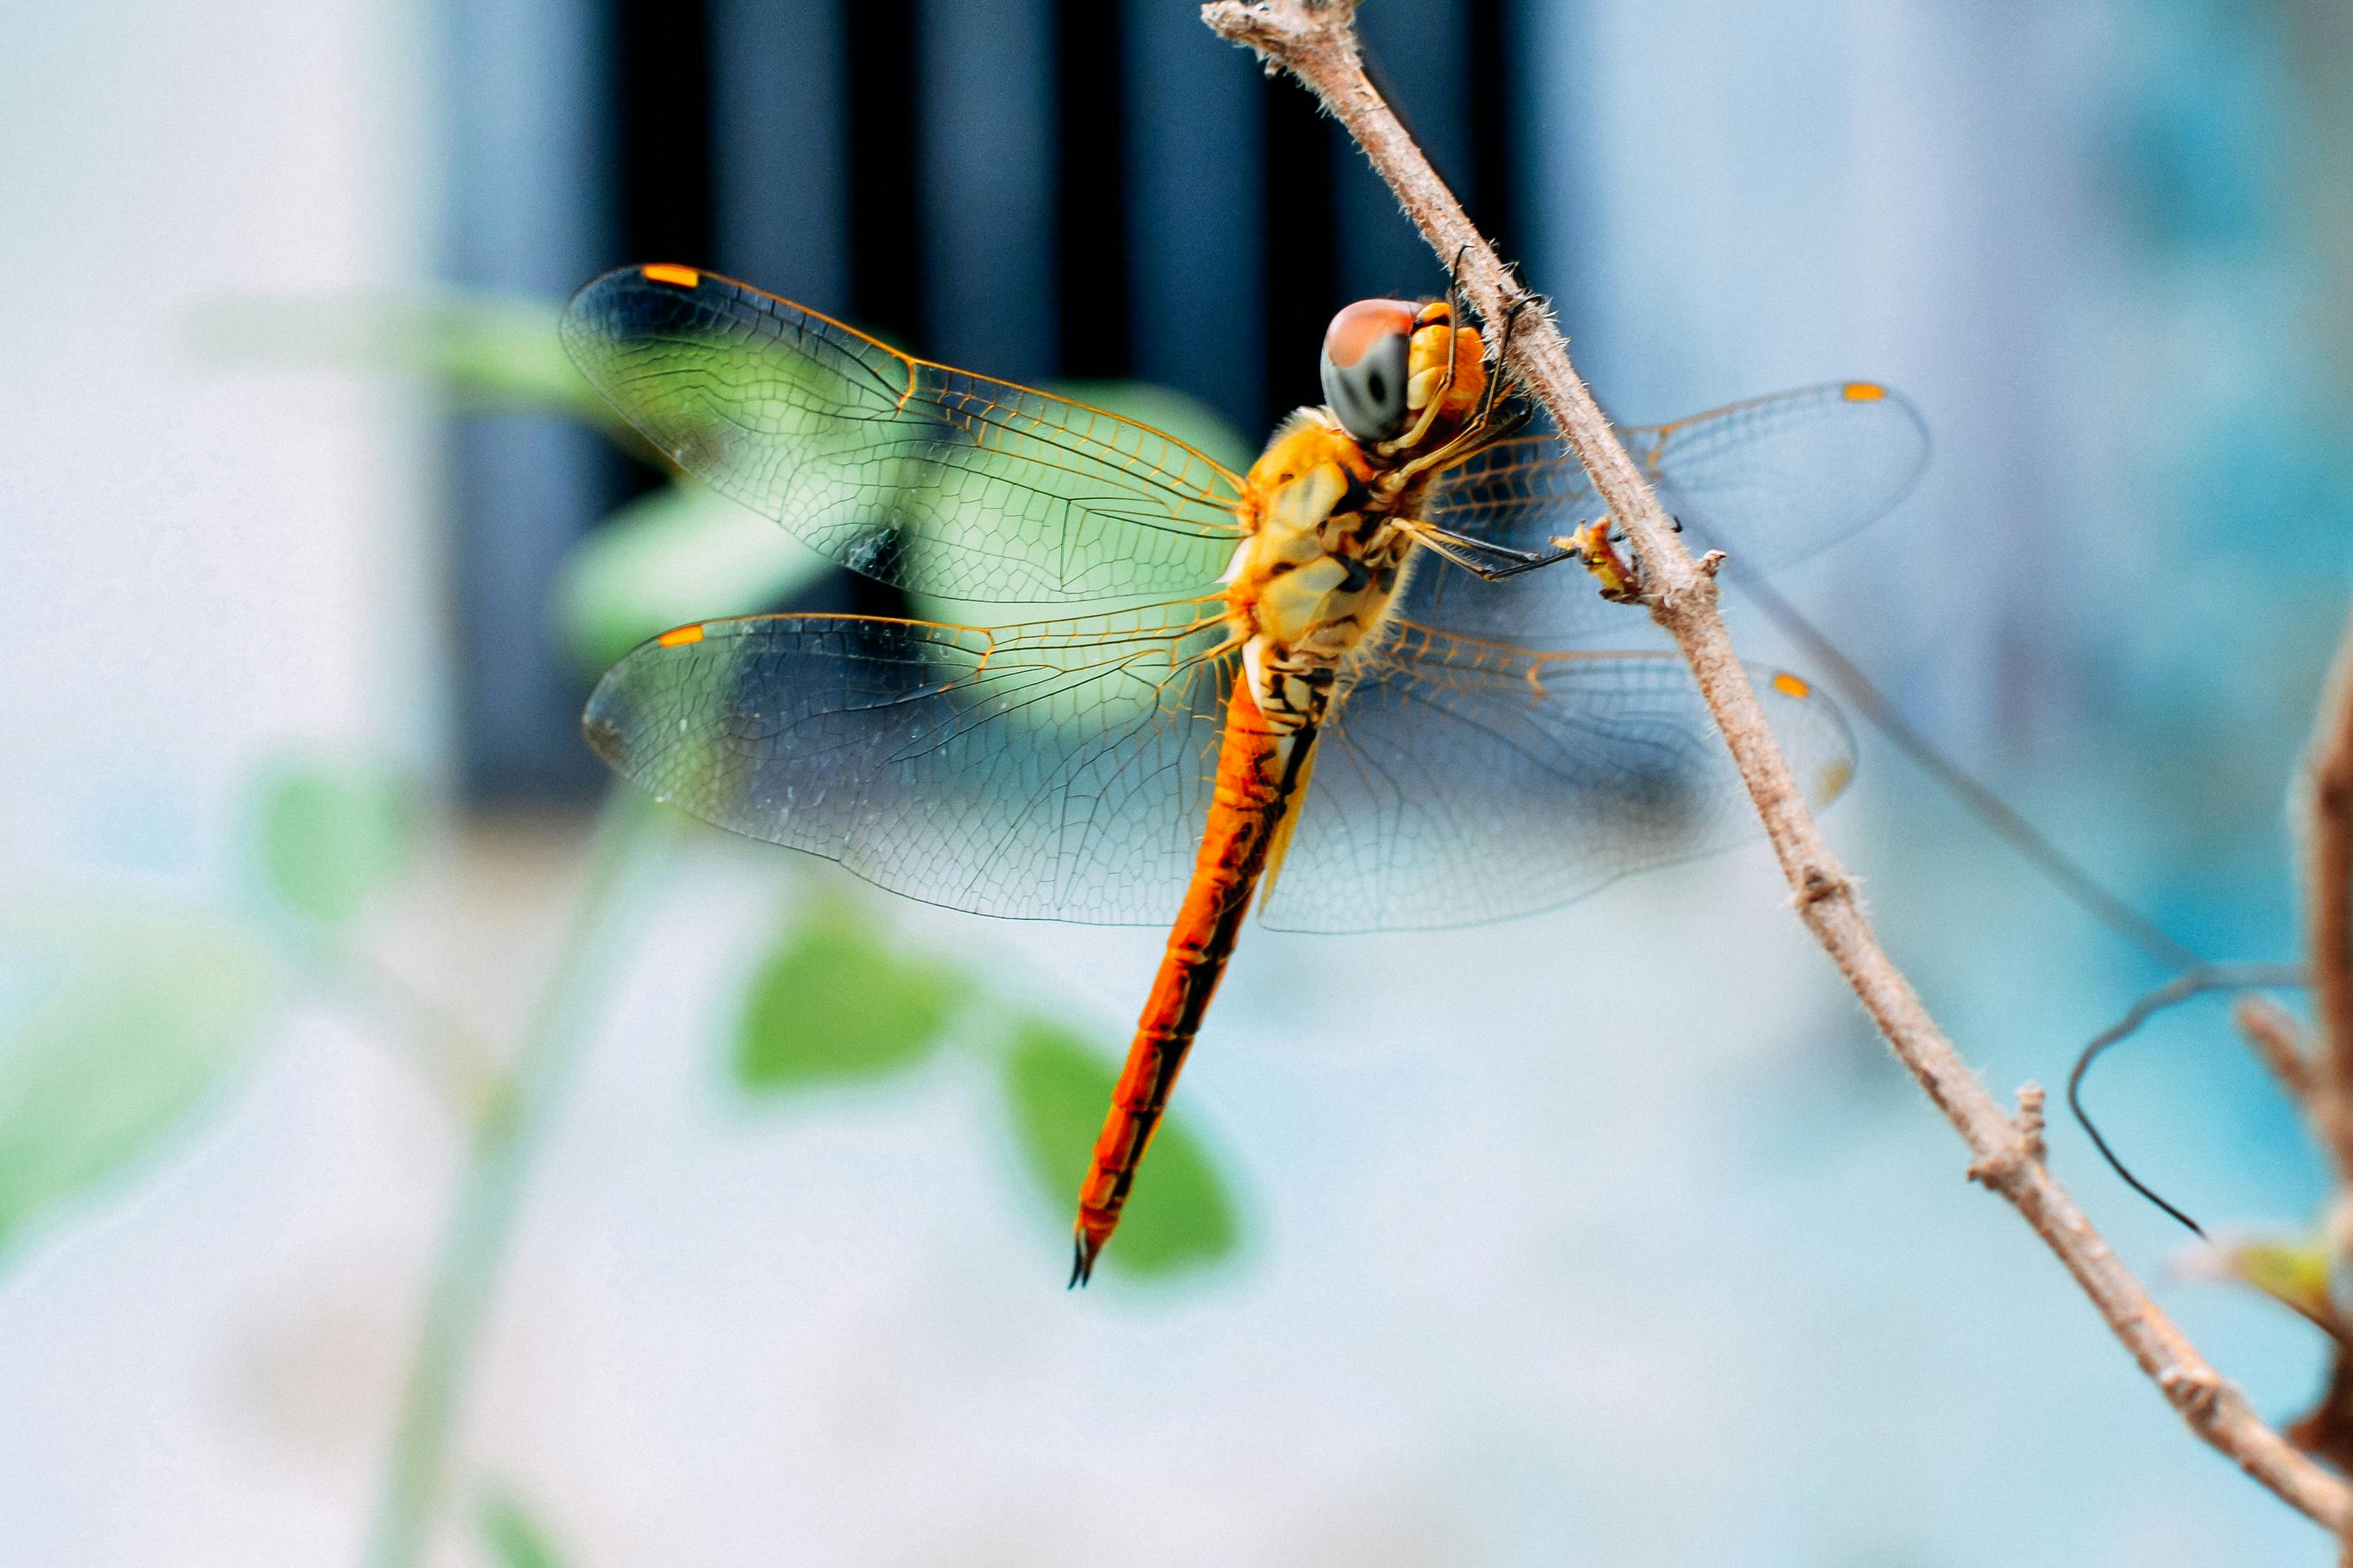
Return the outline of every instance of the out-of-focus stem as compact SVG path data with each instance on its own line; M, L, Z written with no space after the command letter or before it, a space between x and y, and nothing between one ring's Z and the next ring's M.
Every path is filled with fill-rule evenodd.
M2313 1060L2315 1094L2308 1109L2336 1166L2340 1188L2353 1185L2353 623L2349 623L2337 657L2310 751L2307 811L2306 937L2318 1039Z
M2253 1052L2299 1110L2309 1110L2313 1089L2314 1068L2308 1050L2301 1040L2295 1021L2280 1007L2261 997L2246 997L2234 1009L2234 1021Z
M414 1568L423 1553L444 1481L448 1448L459 1415L465 1381L514 1226L532 1159L587 1037L585 1014L605 958L617 897L658 818L657 809L627 788L614 790L598 820L570 927L512 1066L497 1083L476 1122L470 1155L448 1216L397 1428L384 1469L365 1561L370 1568Z

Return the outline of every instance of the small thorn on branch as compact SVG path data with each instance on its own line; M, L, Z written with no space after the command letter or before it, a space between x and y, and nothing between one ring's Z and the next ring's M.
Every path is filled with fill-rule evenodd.
M2038 1084L2029 1081L2018 1092L2018 1110L2013 1123L2019 1133L2027 1158L2039 1163L2046 1160L2045 1121L2046 1091Z
M2028 1168L2042 1165L2047 1157L2045 1110L2046 1091L2031 1080L2018 1090L2018 1109L2010 1123L2015 1137L2000 1149L1972 1163L1967 1173L1968 1179L1996 1189Z
M1683 581L1664 585L1647 595L1644 601L1652 604L1654 618L1690 613L1695 604L1703 602L1711 608L1718 596L1716 574L1725 557L1723 552L1711 552L1693 564L1696 570ZM1636 569L1646 587L1652 580L1652 572L1647 563L1638 560Z

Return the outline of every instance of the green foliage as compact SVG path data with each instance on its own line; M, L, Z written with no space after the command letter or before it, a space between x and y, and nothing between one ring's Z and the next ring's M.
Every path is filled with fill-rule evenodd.
M2330 1252L2325 1238L2317 1234L2303 1237L2250 1237L2218 1247L2202 1259L2202 1267L2220 1276L2231 1278L2281 1302L2336 1334L2338 1316L2330 1291Z
M1026 1164L1039 1190L1067 1217L1086 1173L1118 1077L1113 1068L1068 1032L1048 1022L1024 1020L1004 1066L1004 1086ZM1167 1277L1212 1264L1230 1255L1240 1243L1237 1212L1205 1149L1174 1113L1162 1121L1118 1229L1103 1255L1105 1267L1141 1277Z
M963 977L923 960L892 952L874 930L843 907L822 910L782 942L761 964L739 1021L733 1068L737 1081L749 1091L772 1092L882 1078L917 1066L940 1044L946 1026L969 988Z
M368 763L347 762L285 766L266 779L260 791L256 850L261 880L279 902L307 920L332 926L346 921L400 873L412 855L419 826L419 805L406 779L391 770Z
M565 1559L554 1546L550 1536L528 1508L512 1492L500 1488L484 1495L476 1514L480 1532L494 1561L503 1568L563 1568Z
M1050 384L1050 393L1161 429L1229 468L1246 470L1255 452L1209 407L1174 389L1139 381L1075 381ZM1038 619L1036 605L1015 603L992 604L926 592L919 582L909 589L913 613L918 617L991 628L1018 626ZM1061 542L1060 569L1069 581L1117 581L1121 574L1110 564L1133 551L1133 542L1118 530L1077 531ZM1134 595L1116 595L1100 599L1067 598L1057 602L1052 612L1057 618L1097 616L1134 609ZM1227 552L1209 547L1196 563L1203 584L1227 567ZM1130 695L1145 710L1155 698L1145 687Z
M682 481L650 493L628 506L589 534L568 558L555 589L554 615L561 645L585 670L601 672L646 639L687 622L761 612L777 605L828 571L828 563L774 522L700 486Z
M897 952L851 903L828 904L786 937L761 964L740 1016L733 1064L734 1082L747 1095L793 1090L829 1084L878 1080L924 1061L943 1043L947 1026L976 987L967 978L922 957ZM1000 1064L1001 1086L1033 1194L1058 1223L1067 1223L1117 1079L1113 1067L1067 1029L1034 1017L1018 1020ZM1131 1278L1166 1278L1198 1270L1230 1256L1240 1244L1238 1210L1203 1145L1177 1116L1163 1121L1104 1264Z
M0 1023L0 1244L13 1238L37 1213L114 1174L152 1150L160 1139L216 1094L252 1047L269 1004L273 982L268 951L257 939L232 926L203 921L118 920L61 938L48 932L10 944L26 960L26 1005Z
M565 356L555 331L564 305L551 299L454 294L427 300L244 298L218 300L201 309L192 321L192 339L200 356L227 367L316 367L425 376L460 410L543 412L571 416L618 435L627 428Z

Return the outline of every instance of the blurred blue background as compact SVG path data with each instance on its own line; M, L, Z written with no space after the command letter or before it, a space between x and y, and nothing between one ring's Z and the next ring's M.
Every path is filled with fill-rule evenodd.
M1335 132L1174 0L237 5L24 8L0 57L0 215L15 284L0 294L0 625L8 627L0 814L0 1563L1356 1563L2156 1564L2328 1560L2317 1533L2189 1436L1891 1061L1795 921L1762 847L1631 881L1558 913L1481 931L1353 939L1248 934L1180 1095L1190 1161L1155 1254L1066 1297L1061 1106L1111 1070L1164 940L1158 931L998 924L894 901L828 868L607 805L575 714L612 628L776 602L870 604L625 456L553 356L552 308L608 265L704 263L990 374L1173 387L1250 443L1312 387L1321 323L1345 298L1435 289L1441 273ZM1416 132L1559 314L1604 404L1634 421L1857 374L1906 390L1936 433L1931 472L1895 515L1782 584L1926 731L2180 938L2216 958L2288 957L2296 939L2288 788L2353 580L2353 19L2321 0L1734 5L1720 0L1366 0L1364 29ZM1896 958L1995 1089L2062 1080L2076 1047L2163 973L2072 910L1874 735L1855 789L1827 818ZM2211 1223L2296 1229L2323 1194L2321 1166L2213 1003L2169 1014L2092 1081L2108 1131L2160 1188ZM2055 1127L2053 1163L2204 1348L2276 1418L2316 1392L2321 1346L2273 1303L2170 1276L2183 1237ZM1804 668L1754 616L1745 644Z

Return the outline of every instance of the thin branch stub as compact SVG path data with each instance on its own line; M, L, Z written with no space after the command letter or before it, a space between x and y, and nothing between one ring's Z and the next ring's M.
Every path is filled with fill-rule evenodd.
M2306 1108L2315 1088L2316 1064L2292 1016L2261 996L2242 998L2233 1014L2234 1022L2252 1050L2298 1108Z
M2007 1145L1971 1163L1966 1177L1998 1192L2029 1168L2043 1166L2047 1157L2045 1110L2046 1094L2041 1086L2030 1081L2018 1091L2018 1110L2010 1121L2014 1137Z

